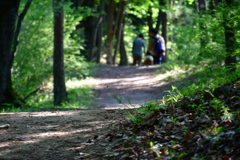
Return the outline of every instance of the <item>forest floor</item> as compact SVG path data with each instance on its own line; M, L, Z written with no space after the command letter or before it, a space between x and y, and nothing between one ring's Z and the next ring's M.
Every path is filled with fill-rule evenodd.
M227 83L217 88L213 91L207 89L190 97L185 97L167 105L150 103L140 109L147 114L136 113L136 108L145 103L152 100L160 100L163 96L167 94L166 90L170 90L171 86L174 82L166 83L174 75L178 75L178 73L167 73L157 76L153 74L157 70L158 66L148 66L136 67L132 66L120 67L101 66L97 70L92 79L84 82L85 84L94 85L94 103L88 109L64 111L31 112L17 113L0 113L0 160L77 160L81 159L92 160L153 160L158 159L169 160L239 160L240 158L240 88L240 78L232 82ZM139 123L134 123L126 116L130 114L135 115L135 121ZM119 104L119 101L122 101L125 105ZM131 106L126 98L130 100ZM113 98L113 94L117 99ZM151 110L151 113L146 113Z
M35 160L80 159L92 154L104 146L99 145L90 149L85 147L93 143L89 142L90 137L98 138L102 135L109 133L109 127L124 119L128 115L132 108L137 107L151 100L158 100L168 93L165 92L171 86L162 80L168 75L158 76L154 75L155 70L160 66L143 66L139 67L135 66L116 67L110 66L100 66L93 75L93 79L82 82L87 85L93 85L95 86L93 90L95 95L94 102L90 108L94 108L87 110L55 111L33 112L11 113L0 113L0 131L1 135L0 140L0 160L4 160L8 159L15 160ZM122 103L128 104L128 105L119 104L119 99L122 99ZM118 99L113 98L114 94ZM100 155L99 159L102 159Z

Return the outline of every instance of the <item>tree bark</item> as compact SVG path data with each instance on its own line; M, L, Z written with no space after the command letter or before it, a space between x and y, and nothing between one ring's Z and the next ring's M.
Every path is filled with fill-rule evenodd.
M113 63L112 59L113 61L112 50L113 46L114 32L113 28L114 14L115 3L114 0L109 0L108 17L107 33L107 64L113 64Z
M217 9L222 9L223 11L223 20L224 34L226 50L225 66L231 71L236 71L237 56L233 54L236 51L237 41L235 34L236 31L234 27L235 26L233 20L231 20L231 17L237 16L233 14L235 12L228 12L233 6L237 6L240 4L234 4L237 2L233 0L222 1L224 0L212 0L211 3L211 8L212 10ZM223 4L220 6L224 8L220 8L219 4ZM214 13L213 10L212 13Z
M116 33L116 37L117 41L116 42L116 46L113 58L113 62L114 66L116 62L116 57L118 52L119 52L120 43L122 31L123 26L124 14L125 0L121 0L119 4L118 12L117 15L117 19L116 24L114 28L114 32Z
M162 24L162 11L163 10L159 9L158 14L156 26L156 28L159 32L160 29L160 25ZM159 6L161 6L161 1L163 0L159 0Z
M16 99L16 97L13 92L11 74L11 70L13 63L11 52L14 37L16 20L17 20L18 16L18 12L20 1L21 0L9 0L7 1L0 1L0 42L1 40L0 47L0 107L4 107L4 103L13 103Z
M65 83L64 68L64 57L63 30L63 24L64 19L63 10L63 1L61 0L53 0L54 23L54 65L53 69L54 79L54 105L61 105L61 103L67 100L67 95Z
M166 12L165 12L161 10L162 27L162 37L164 38L165 42L166 49L165 52L165 57L163 57L162 61L163 63L167 62L168 58L167 49L167 43L168 41L167 30L168 32L167 27L167 17L168 17ZM167 4L166 0L161 0L160 3L160 5L167 7Z
M92 16L88 16L87 18L86 16L86 20L82 21L84 26L85 42L85 48L83 52L84 56L86 57L87 61L91 61L91 57L92 57L91 53L91 49L94 48L95 44L93 43L94 37L94 29L97 22L96 23L96 18ZM94 4L94 0L87 0L89 1L85 1L82 5L88 7L93 8Z
M14 57L16 55L17 49L19 43L18 39L22 24L24 18L27 13L28 9L29 9L32 2L32 0L28 0L24 8L22 13L19 15L16 27L16 30L14 35L12 48L11 52L11 56L13 57L11 57L12 61L11 63L13 63Z
M231 18L232 17L236 16L232 13L226 13L222 15L224 20L223 23L225 31L225 36L226 54L225 63L226 67L230 69L231 72L236 71L236 67L237 59L236 55L234 55L235 49L236 51L236 46L237 40L235 35L235 31L233 19L232 21ZM229 11L234 5L234 0L227 0L226 3L226 7Z
M97 44L96 42L97 47L96 56L96 63L100 63L101 56L102 50L102 25L103 27L102 23L101 23L98 30L97 35L97 41L96 39Z
M122 32L120 42L120 62L119 66L127 66L128 64L128 59L126 50L124 40L124 29L122 29L121 32Z
M96 34L97 38L96 43L97 50L95 54L96 55L96 59L95 61L96 63L100 63L101 54L102 50L102 31L103 23L102 21L99 25L97 32L97 36ZM100 0L100 4L99 6L98 13L100 13L99 18L100 20L101 18L103 22L104 17L105 16L101 13L104 12L105 5L104 0Z
M149 6L148 11L147 21L149 30L149 32L152 28L153 30L153 21L152 14L152 10L151 6Z
M94 57L94 54L96 50L97 45L96 42L97 37L99 29L101 25L103 20L103 16L102 13L104 10L104 0L101 0L100 3L99 8L98 6L98 11L99 15L96 17L92 18L93 20L93 22L91 28L92 28L91 31L92 33L90 37L88 38L90 39L89 46L89 50L88 61L92 61Z
M96 45L96 40L99 27L101 25L103 18L101 17L97 18L94 20L94 21L92 29L92 35L90 37L90 42L89 42L90 44L89 47L90 45L89 50L88 61L92 61L93 59L95 49Z

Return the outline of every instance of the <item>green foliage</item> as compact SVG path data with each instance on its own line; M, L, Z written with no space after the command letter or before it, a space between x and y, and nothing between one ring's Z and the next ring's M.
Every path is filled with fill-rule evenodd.
M169 39L168 44L168 63L161 66L159 72L167 72L171 70L181 70L182 72L166 78L166 83L180 81L177 85L173 87L169 94L168 98L173 102L177 102L181 97L191 95L202 90L212 90L220 85L237 77L239 73L239 62L237 66L238 70L235 74L229 74L229 71L222 67L226 54L224 30L222 26L224 13L236 29L236 51L232 54L239 56L240 51L239 47L240 41L239 23L240 13L238 5L230 7L224 6L224 10L220 7L210 14L198 14L193 7L193 0L168 2L167 7L159 6L158 1L153 1L145 0L141 1L135 0L128 0L126 7L126 15L124 33L126 47L129 59L131 59L131 51L133 39L141 32L145 34L146 41L147 43L148 29L146 18L148 15L149 6L152 9L154 24L155 25L159 8L162 9L168 13L168 35ZM12 71L13 79L13 87L21 97L25 97L37 88L42 88L47 86L52 79L53 31L53 24L52 1L45 0L41 1L34 1L31 6L24 20L19 40L18 52L15 57L14 66ZM90 16L94 17L99 14L104 14L94 12L100 0L96 0L93 8L87 7L79 7L76 9L70 8L71 2L64 2L64 24L65 64L66 81L82 79L88 77L89 73L89 64L85 62L85 58L81 56L81 51L84 50L84 29L74 30L80 21ZM45 91L28 100L28 104L33 104L36 102L42 102L53 97L49 91ZM149 107L141 108L138 112L151 112L160 107L159 105L151 104L144 104ZM20 11L21 12L27 0L22 0ZM134 107L129 100L130 107ZM122 98L118 100L122 103ZM70 96L69 99L75 99ZM235 1L236 4L240 2ZM203 42L204 46L201 46Z
M194 3L194 0L187 0L187 1L190 5Z
M132 121L132 122L136 123L140 123L144 122L143 117L144 116L138 115L129 114L127 117L129 117Z
M164 106L164 105L156 103L153 99L152 101L150 101L141 106L142 107L137 109L137 111L140 113L151 113L155 110L158 110Z
M215 134L219 134L219 133L223 132L224 128L225 127L217 127L214 131Z
M224 107L224 102L221 101L221 100L214 98L210 103L212 107L216 110L216 115L218 115L219 117L222 108Z
M176 118L172 117L170 117L170 119L174 125L177 125L179 122Z
M72 54L67 54L66 53L64 62L65 64L65 79L67 80L75 78L76 79L84 79L89 76L91 71L89 70L89 66L94 66L94 64L91 64L85 61L85 58L81 56L71 55Z
M19 38L20 43L19 43L17 55L15 57L14 66L12 74L13 80L13 85L15 89L20 96L24 98L37 88L42 88L46 86L52 80L53 54L53 22L52 1L42 0L44 1L34 1L31 6L23 22L22 27ZM92 12L80 7L78 10L70 8L71 2L64 2L64 49L65 55L64 59L65 65L65 70L66 80L74 78L83 79L89 76L89 64L86 63L84 58L80 55L80 51L83 47L82 43L84 40L75 31L76 27L83 18L83 16L79 15L79 12L85 13L85 15L90 15L86 12ZM37 93L36 97L27 100L28 105L33 105L40 102L45 101L51 100L53 95L48 92ZM20 4L22 9L26 1L25 0Z
M93 87L85 85L77 86L74 85L76 83L79 83L79 81L70 81L66 83L69 89L68 92L68 97L69 101L63 106L67 106L67 108L91 108L91 104L93 101L92 96L93 98L93 91L92 93L91 88ZM73 85L72 87L71 84L73 84Z
M30 97L27 102L25 107L19 108L14 107L14 105L10 104L5 104L6 108L5 106L0 112L20 112L37 111L58 110L77 109L81 108L83 109L87 109L91 108L93 93L91 90L91 86L81 85L80 87L79 83L81 83L80 80L76 79L74 80L70 80L67 82L68 94L68 102L66 102L60 106L57 106L57 107L53 105L53 101L52 84L47 84L49 85L45 88L41 90L35 95Z
M142 18L146 17L149 6L152 6L153 4L154 3L148 0L144 0L140 1L136 0L131 0L126 2L129 4L127 4L129 11L128 9L128 14L132 14L138 17L138 18Z
M182 97L183 97L182 93L181 93L179 89L178 91L178 88L174 86L172 86L172 90L170 91L166 91L169 92L170 95L168 96L169 98L168 99L173 102L178 102L178 100Z
M1 104L5 106L0 112L1 113L14 112L21 112L21 109L19 108L15 108L13 104L5 103L6 104Z
M21 32L19 39L20 43L18 48L18 52L15 58L14 64L13 75L13 83L14 87L19 94L24 97L37 88L42 82L50 77L52 63L51 59L52 55L52 44L53 40L52 31L52 21L51 2L47 1L43 1L39 2L34 1L31 6L27 14L23 23ZM43 10L39 10L40 7Z

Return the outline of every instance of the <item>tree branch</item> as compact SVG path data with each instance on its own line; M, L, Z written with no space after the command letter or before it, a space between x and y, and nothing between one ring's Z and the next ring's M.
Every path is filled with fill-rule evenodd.
M22 12L19 16L18 18L17 25L14 36L13 41L12 49L11 52L12 60L13 62L13 57L17 49L18 43L19 43L18 38L21 28L22 24L22 22L28 10L29 9L32 2L32 0L28 0L27 3L26 3L24 8Z

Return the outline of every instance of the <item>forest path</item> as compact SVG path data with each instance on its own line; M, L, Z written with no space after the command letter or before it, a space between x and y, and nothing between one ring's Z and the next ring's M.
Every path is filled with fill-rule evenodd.
M129 66L120 67L106 66L100 66L93 75L93 78L85 80L82 83L95 86L93 90L95 95L93 106L90 106L91 109L60 111L32 112L8 113L0 113L0 160L34 160L55 160L59 159L68 160L91 159L92 156L97 160L103 160L103 155L96 155L95 153L108 145L107 143L97 145L93 145L92 138L97 139L109 135L113 126L119 123L128 115L130 110L119 104L117 100L113 98L112 94L123 99L123 103L127 103L125 96L129 98L132 104L138 106L152 100L158 100L168 93L164 92L164 91L169 89L171 84L166 83L164 79L170 75L166 73L159 76L153 75L159 66L143 66L139 67Z
M155 65L151 66L117 66L119 67L111 66L101 66L97 68L92 80L86 80L87 84L95 86L93 90L95 94L94 101L95 106L106 109L111 108L111 109L116 108L126 108L130 107L128 100L128 98L133 106L137 107L152 100L159 100L168 93L164 92L169 89L170 89L170 85L167 85L163 80L166 75L157 76L153 73L160 67ZM118 100L112 97L113 95L122 100L123 104L119 104ZM122 105L127 104L128 106Z

